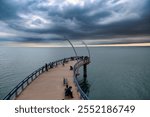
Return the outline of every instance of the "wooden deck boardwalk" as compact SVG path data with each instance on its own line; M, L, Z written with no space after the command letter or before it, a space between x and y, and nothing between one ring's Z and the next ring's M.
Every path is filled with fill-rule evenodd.
M64 99L75 100L79 100L80 98L78 91L77 93L77 88L74 83L73 80L73 71L70 70L70 66L74 66L77 61L75 59L74 61L70 61L64 65L64 66L60 64L55 68L51 69L50 68L48 72L45 72L39 76L38 77L38 78L33 81L29 86L24 89L20 95L16 97L16 100L60 100ZM69 87L70 86L72 86L72 89L74 98L69 98L64 96L65 86L63 83L63 79L66 78L67 78Z

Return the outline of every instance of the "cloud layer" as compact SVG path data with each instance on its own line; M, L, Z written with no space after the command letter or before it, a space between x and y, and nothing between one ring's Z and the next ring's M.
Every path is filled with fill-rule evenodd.
M41 42L51 40L55 40L63 38L63 36L67 36L70 39L80 39L97 40L115 38L122 38L150 36L150 4L150 0L0 0L0 41L12 41L35 42ZM146 42L149 41L149 39L146 39ZM129 42L131 40L127 39Z

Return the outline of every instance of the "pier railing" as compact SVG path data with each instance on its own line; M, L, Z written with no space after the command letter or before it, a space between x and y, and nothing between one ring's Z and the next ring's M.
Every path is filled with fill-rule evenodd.
M78 71L80 67L84 65L85 64L89 64L90 62L90 58L88 57L82 57L74 66L74 81L77 87L77 89L80 94L80 98L85 100L89 100L88 96L87 96L81 88L78 82L77 77L79 73L79 71Z
M69 61L77 60L79 61L75 64L74 69L74 81L78 89L79 94L80 92L80 97L83 99L88 99L88 98L85 93L84 93L79 85L78 80L77 82L76 75L77 71L82 64L84 64L83 61L83 59L85 63L85 58L89 58L88 57L78 56L76 57L72 57L66 58L52 62L51 62L47 64L47 67L46 69L46 65L43 66L36 70L28 76L23 80L15 87L13 88L3 100L8 100L15 99L29 84L37 78L38 78L38 76L45 72L47 68L49 69L52 69L58 65L67 63Z

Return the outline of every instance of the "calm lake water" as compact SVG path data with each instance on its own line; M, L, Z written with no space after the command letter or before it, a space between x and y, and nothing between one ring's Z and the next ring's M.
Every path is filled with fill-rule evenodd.
M95 48L90 48L91 54L91 62L88 66L88 77L87 79L88 95L90 99L129 99L150 99L150 47L99 47ZM42 66L46 63L64 58L65 57L74 56L73 50L70 48L22 48L0 47L0 99L3 99L8 93L14 87L27 76L35 70ZM77 48L78 55L87 55L87 52L85 48ZM82 78L82 67L81 72L79 79L80 81Z

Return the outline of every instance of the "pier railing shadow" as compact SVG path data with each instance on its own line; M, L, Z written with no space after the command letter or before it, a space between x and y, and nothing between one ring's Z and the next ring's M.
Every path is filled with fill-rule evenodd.
M81 100L82 99L87 100L88 98L86 94L84 93L79 84L77 80L77 77L76 76L79 68L84 64L88 64L90 61L89 57L79 56L75 56L77 57L72 57L66 58L52 62L48 63L47 65L48 69L52 69L56 67L57 67L57 65L63 64L68 62L69 61L77 60L78 61L74 66L74 83L76 84L78 92L79 92ZM47 69L45 65L36 70L28 76L23 80L15 87L7 94L9 95L5 95L7 96L2 99L4 100L12 100L16 98L23 90L37 78L38 78L38 76L45 72Z

